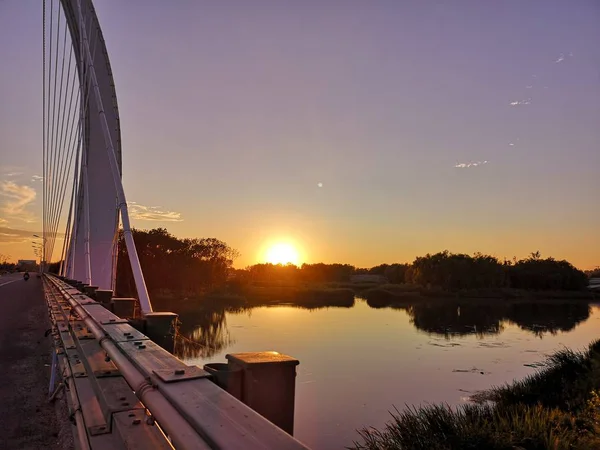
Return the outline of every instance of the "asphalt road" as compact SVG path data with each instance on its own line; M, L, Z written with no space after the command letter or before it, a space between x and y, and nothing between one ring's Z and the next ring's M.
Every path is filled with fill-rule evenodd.
M0 275L0 377L0 422L2 426L0 433L0 450L23 449L67 449L72 448L71 430L63 391L57 401L52 404L47 401L52 347L51 337L44 336L46 330L50 328L46 304L44 299L41 280L34 273L26 283L21 274Z

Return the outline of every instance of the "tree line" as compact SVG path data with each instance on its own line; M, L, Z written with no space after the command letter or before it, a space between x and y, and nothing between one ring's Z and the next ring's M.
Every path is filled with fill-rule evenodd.
M329 282L350 282L353 275L368 274L382 276L388 283L399 284L404 283L453 291L464 289L493 288L511 288L537 290L582 290L588 285L588 275L565 260L557 260L553 258L542 258L539 252L532 253L529 257L519 260L500 260L494 256L477 253L475 255L459 254L444 251L438 253L417 257L412 264L383 264L367 269L344 264L304 264L299 267L291 265L258 264L235 272L235 278L242 283L268 283Z
M477 253L473 255L454 253L447 251L417 257L412 263L381 264L370 268L362 268L347 264L304 264L300 266L263 263L250 266L243 269L233 269L233 263L239 253L223 241L215 238L177 238L163 228L147 230L134 229L132 232L148 290L152 293L168 291L182 295L197 295L227 284L248 284L349 283L355 275L377 275L386 282L396 284L411 284L448 290L487 288L510 288L544 290L580 290L588 286L588 276L597 276L598 270L585 273L566 261L552 258L542 258L538 251L521 260L500 260L494 256ZM136 296L135 286L122 231L119 238L117 267L116 294L120 296Z

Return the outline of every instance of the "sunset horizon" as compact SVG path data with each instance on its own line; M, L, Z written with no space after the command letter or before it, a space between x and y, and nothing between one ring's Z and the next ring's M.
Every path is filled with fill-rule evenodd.
M280 241L294 244L300 262L343 262L366 267L386 262L410 262L414 257L447 249L459 253L488 253L499 258L523 258L535 250L587 270L599 265L600 243L595 228L600 212L592 206L598 189L600 96L594 43L600 35L593 19L559 3L545 9L510 1L500 10L481 4L471 5L462 16L438 4L368 6L353 0L343 10L308 1L288 9L266 1L231 9L221 5L186 5L173 10L158 4L142 8L107 0L96 5L111 58L122 127L123 178L133 227L140 229L163 227L177 237L216 237L241 252L234 267L243 267L265 260L266 247ZM6 65L0 95L11 107L0 112L0 133L3 138L0 165L0 252L14 259L33 259L30 235L42 231L41 88L37 71L41 69L40 8L26 2L5 2L1 8L15 12L0 16L0 51L16 64ZM61 252L57 238L53 260ZM22 42L17 52L13 39ZM135 17L135 27L125 23Z
M348 264L358 268L369 268L384 264L410 264L418 257L445 251L456 254L466 254L471 256L478 253L495 257L500 261L505 260L509 261L525 259L535 252L540 252L542 258L550 257L559 260L566 260L582 271L591 270L600 267L595 258L589 258L589 265L578 264L576 258L570 258L555 254L545 252L537 248L526 249L518 253L511 254L487 251L483 249L475 249L467 251L461 248L444 247L436 248L423 247L423 251L410 255L405 255L383 259L378 259L371 255L361 261L328 259L319 257L318 251L312 251L301 245L301 241L283 237L272 239L268 238L258 244L254 253L254 257L240 253L233 261L233 268L242 269L252 265L268 263L277 264L292 264L299 267L305 264ZM21 236L25 243L11 244L5 244L0 254L10 261L39 259L34 253L35 242L40 242L41 238L33 236L42 233L34 229L28 230L18 230L7 227L0 227L0 236L9 237ZM163 228L176 237L184 239L205 238L216 238L232 246L233 250L240 251L236 247L226 240L216 236L199 236L189 235L179 236L171 233L168 226L158 226L156 227L136 227L140 230L149 230L159 228ZM4 249L15 249L17 257ZM56 242L59 248L63 242L59 237ZM54 258L51 262L57 262L61 259ZM23 249L21 254L18 253L19 249Z

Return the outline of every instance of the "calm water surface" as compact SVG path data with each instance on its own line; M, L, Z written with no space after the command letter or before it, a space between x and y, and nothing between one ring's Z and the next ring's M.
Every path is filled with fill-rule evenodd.
M526 376L550 352L565 347L580 349L598 337L600 306L584 304L523 304L492 306L449 304L400 308L372 308L363 300L357 299L353 308L326 308L309 310L287 305L270 306L234 311L209 311L182 317L182 333L198 344L178 344L178 356L200 366L209 362L225 362L226 353L273 350L299 358L296 392L295 436L314 449L337 449L350 445L358 437L356 430L365 426L382 427L390 418L389 411L395 408L402 409L409 405L443 402L453 405L463 404L471 393Z

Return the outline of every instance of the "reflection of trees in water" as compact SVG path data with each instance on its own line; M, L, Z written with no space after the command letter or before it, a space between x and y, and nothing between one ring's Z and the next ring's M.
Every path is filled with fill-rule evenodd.
M504 329L503 322L510 321L524 330L529 331L540 337L547 333L555 334L560 331L570 331L579 323L588 319L590 314L590 308L588 304L572 302L568 303L561 303L521 303L488 305L476 304L442 304L436 303L411 306L407 310L412 322L417 329L445 336L446 338L475 334L480 336L498 334Z
M260 306L272 307L289 306L310 311L324 309L343 307L341 306L306 305L290 302L275 304L271 303L249 307L223 307L215 306L207 308L200 308L194 311L181 314L178 336L175 340L174 353L177 357L184 359L201 358L209 358L219 353L234 343L227 326L226 314L234 314L247 313L251 318L253 308Z
M469 306L454 304L424 304L412 306L407 310L412 322L417 329L445 336L447 338L454 336L462 336L472 334L483 336L484 335L497 334L503 331L502 319L502 315L496 306L491 305Z
M175 347L174 354L178 357L183 359L198 358L209 358L213 356L234 343L227 327L225 307L216 309L201 309L192 313L185 314L180 317L181 323L178 335L175 342Z
M391 308L406 310L412 323L417 329L449 338L474 334L480 336L499 334L504 330L504 322L508 321L540 337L547 333L555 334L560 331L570 331L579 323L588 319L590 315L590 308L589 304L576 302L566 303L540 302L534 303L508 303L500 302L493 304L443 302L418 303L411 306L387 306ZM179 335L176 340L174 354L182 359L201 358L209 358L221 352L234 343L227 326L226 314L231 313L246 313L251 316L253 308L214 307L201 309L190 313L182 314ZM270 303L267 307L290 306L308 310L329 309L327 306L307 306L288 302L278 305Z
M537 336L542 337L544 333L556 334L560 331L570 331L578 324L588 319L590 315L591 308L588 304L580 303L518 303L509 306L506 316L508 320L516 324L522 329L533 332Z

